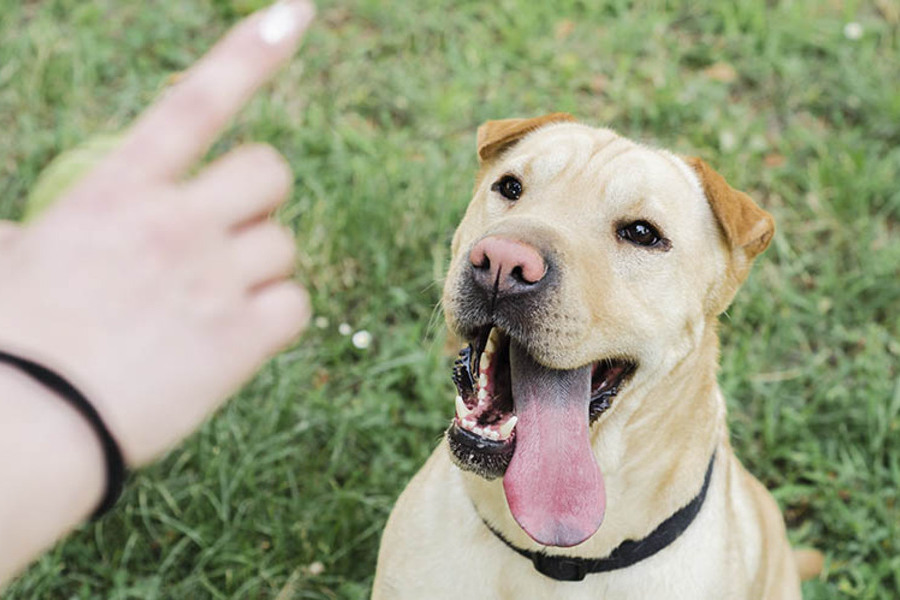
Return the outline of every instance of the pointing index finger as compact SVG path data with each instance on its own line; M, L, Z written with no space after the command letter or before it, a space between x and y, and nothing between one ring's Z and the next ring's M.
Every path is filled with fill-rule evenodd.
M126 173L141 179L176 179L204 154L221 131L258 88L292 55L314 14L314 7L306 0L290 0L278 2L242 21L189 70L184 79L155 104L149 108L133 127L120 147L110 158L107 166L121 174Z

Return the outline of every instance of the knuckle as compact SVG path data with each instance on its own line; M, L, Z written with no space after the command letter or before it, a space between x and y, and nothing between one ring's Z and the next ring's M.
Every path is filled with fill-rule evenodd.
M289 181L291 177L291 171L287 161L273 146L263 143L254 143L245 148L253 167L267 170L267 176L278 176Z
M296 283L290 283L285 286L283 294L285 320L289 325L290 332L288 332L290 338L298 334L306 328L311 318L311 311L309 295L303 287Z
M296 251L296 240L292 231L288 228L282 225L273 224L274 231L273 234L278 245L286 252L292 254Z
M277 263L286 267L292 266L295 258L296 250L296 243L294 238L289 229L282 226L271 224L269 236L272 254Z
M257 181L265 181L264 188L271 191L269 193L279 198L286 196L292 187L293 181L293 173L286 159L271 145L260 143L255 143L243 147L239 152L238 161L243 169Z

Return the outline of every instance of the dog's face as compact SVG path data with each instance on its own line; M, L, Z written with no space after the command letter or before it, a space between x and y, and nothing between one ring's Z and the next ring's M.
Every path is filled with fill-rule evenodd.
M610 131L572 123L566 114L534 119L490 122L479 130L479 155L482 165L471 203L454 238L443 302L449 328L468 342L453 372L459 391L456 416L447 434L457 465L487 478L503 477L507 501L515 519L531 537L542 544L568 546L582 542L599 528L604 509L603 479L591 452L591 432L621 403L651 401L645 391L693 350L705 325L725 308L745 276L753 257L765 248L773 232L772 218L696 158L687 162L668 153L641 146Z

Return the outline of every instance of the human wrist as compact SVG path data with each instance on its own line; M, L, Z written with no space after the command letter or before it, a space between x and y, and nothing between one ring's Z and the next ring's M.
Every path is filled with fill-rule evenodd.
M103 449L89 423L72 407L59 399L55 393L15 367L0 362L0 406L5 424L18 426L16 432L8 431L6 435L10 445L14 442L23 449L34 449L42 453L42 458L47 462L65 463L71 469L76 470L85 483L80 490L88 508L99 502L104 485ZM31 471L25 461L17 461L23 464L23 471ZM22 456L18 451L8 456Z
M110 510L121 494L126 475L124 459L119 445L95 407L76 386L57 372L48 368L41 364L23 356L11 354L0 348L0 363L12 368L27 376L57 397L58 401L66 404L77 412L84 422L89 425L101 446L104 462L106 479L105 494L92 515L98 518Z
M16 492L0 495L0 529L4 543L19 548L18 557L32 556L52 543L61 533L73 527L90 515L102 498L105 487L104 457L100 442L91 427L78 412L42 385L14 367L0 363L0 454L5 458L0 463L0 473L6 489ZM0 552L0 581L24 566Z

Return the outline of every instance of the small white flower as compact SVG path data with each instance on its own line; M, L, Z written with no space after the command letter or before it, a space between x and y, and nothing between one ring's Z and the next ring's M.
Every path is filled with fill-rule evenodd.
M308 574L312 576L317 576L323 574L325 570L324 564L319 561L315 561L307 566L307 570Z
M368 331L364 330L360 330L353 334L351 340L354 346L359 349L367 349L370 345L372 340L372 336Z
M315 326L319 329L324 329L328 327L329 321L327 317L323 316L317 316L314 322Z
M338 331L341 335L346 336L351 334L352 330L351 326L347 323L341 323L338 327Z
M861 24L857 22L849 22L845 24L843 29L843 33L846 38L853 41L858 40L862 37L863 33L863 28Z

